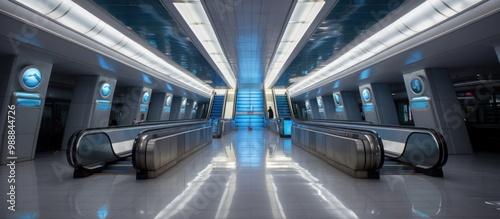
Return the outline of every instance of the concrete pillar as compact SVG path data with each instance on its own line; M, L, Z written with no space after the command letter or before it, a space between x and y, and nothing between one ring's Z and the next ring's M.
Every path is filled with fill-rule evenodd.
M356 94L355 92L345 91L339 91L341 92L337 92L333 93L333 97L335 105L336 118L334 119L340 120L344 120L361 121L362 119L360 112Z
M113 79L101 76L90 75L88 76L78 76L75 86L72 97L65 129L62 148L63 150L67 149L67 144L71 136L77 131L81 129L99 127L107 127L109 122L110 111L116 84L116 79Z
M11 161L24 161L33 159L35 154L39 130L44 107L46 94L52 69L52 64L23 56L9 56L7 57L2 57L0 63L0 99L1 103L0 114L0 143L0 163L5 164Z
M395 125L399 125L396 108L394 103L390 89L388 84L366 84L359 87L359 91L360 93L363 106L362 108L365 116L365 120L374 123L372 124Z
M464 117L448 72L446 69L423 69L411 73L403 74L408 96L412 110L415 126L422 127L432 128L440 132L444 137L447 143L449 154L471 154L472 150L464 121Z

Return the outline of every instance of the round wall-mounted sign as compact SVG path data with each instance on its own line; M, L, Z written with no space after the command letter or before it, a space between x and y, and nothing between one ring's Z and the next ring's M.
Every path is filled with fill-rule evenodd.
M369 102L371 99L371 91L367 88L365 88L362 92L362 97L364 101Z
M170 106L172 101L172 96L167 96L167 98L165 102L166 107L167 106Z
M424 85L422 79L419 77L412 79L410 83L411 89L413 93L417 94L421 94L423 91Z
M148 103L150 99L150 95L149 92L144 92L142 98L143 103Z
M100 94L103 98L108 98L111 93L111 85L108 83L104 83L101 85Z
M338 93L334 95L334 100L336 104L340 105L340 96Z
M324 107L323 106L322 98L320 97L317 98L318 107L320 108Z
M38 68L32 66L28 66L22 70L21 85L25 88L29 89L33 89L37 87L41 82L42 80L42 75Z

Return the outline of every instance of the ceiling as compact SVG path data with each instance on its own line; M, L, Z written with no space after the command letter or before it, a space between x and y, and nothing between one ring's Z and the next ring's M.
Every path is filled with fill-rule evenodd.
M283 33L291 13L297 0L218 0L216 1L203 1L205 9L209 17L230 65L236 76L239 85L248 84L256 84L260 86ZM174 0L136 0L132 1L112 0L94 0L94 2L135 32L153 46L201 79L216 87L225 87L224 83L206 60L210 60L209 56L202 57L203 49L190 33L189 28L173 6ZM309 35L304 37L303 43L295 53L297 57L289 59L290 66L283 70L284 74L276 81L275 86L289 87L293 78L303 76L339 51L350 42L364 32L374 24L405 2L405 0L382 3L378 0L327 0L325 5Z
M366 83L382 83L403 84L401 73L432 67L451 68L454 80L461 81L461 77L471 81L481 68L499 69L499 62L493 48L500 45L500 28L494 28L500 19L500 1L490 0L449 21L393 47L349 69L341 76L329 78L307 92L295 94L294 98L302 99L329 94L336 90L356 90L359 85ZM168 62L197 77L215 89L227 87L216 66L172 5L182 0L74 0L80 5L147 48L162 56ZM370 35L373 30L380 29L403 15L425 0L400 0L383 2L378 0L326 0L326 4L286 63L274 85L275 88L286 88L309 74L317 71ZM297 0L216 0L202 2L230 65L238 80L238 85L254 84L260 88L267 71ZM20 52L13 49L9 34L23 32L23 23L5 14L0 14L0 20L4 26L1 31L0 54L28 54L54 63L54 73L63 81L71 75L86 74L101 74L116 77L123 86L152 86L156 89L196 97L196 95L173 84L165 86L165 80L144 73L141 66L133 66L119 55L98 53L91 49L81 46L86 39L73 34L61 41L57 32L43 31L31 39L17 38L21 43ZM487 70L496 78L499 72ZM401 88L405 86L392 86ZM467 71L462 68L472 69Z

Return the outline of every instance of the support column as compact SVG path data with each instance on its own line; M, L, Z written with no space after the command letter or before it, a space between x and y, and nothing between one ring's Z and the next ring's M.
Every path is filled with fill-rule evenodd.
M311 101L309 100L305 100L305 104L306 116L307 119L312 119L316 118L314 116L313 109L311 103Z
M456 96L456 92L451 81L448 71L445 69L423 69L410 73L404 74L404 80L416 127L423 127L432 128L440 132L444 137L447 143L449 154L471 154L472 150L464 121L464 117Z
M193 110L196 106L197 102L193 100L187 100L186 105L185 113L185 117L183 118L188 119L192 119L193 111Z
M185 119L186 112L187 98L185 97L180 97L174 96L173 99L172 105L172 109L170 117L172 120Z
M356 93L348 91L339 91L341 92L337 92L333 93L333 95L335 106L336 118L334 119L341 120L346 120L361 121L362 119L360 112L358 103Z
M2 57L0 64L0 98L1 104L0 113L0 138L1 142L0 149L0 163L5 164L11 161L23 161L30 160L34 158L45 100L47 90L53 64L40 61L29 57L20 56L14 57Z
M151 97L152 89L144 87L132 87L128 89L126 97L124 99L123 113L120 121L120 125L128 125L138 123L142 121L146 121L149 109L149 105Z
M322 100L324 105L324 108L326 119L335 119L335 106L334 101L332 97L333 96L327 95L329 96L322 96Z
M390 89L388 84L367 84L359 87L359 91L360 93L363 106L362 108L365 116L365 121L371 122L375 124L394 125L399 125L396 108L394 103Z
M150 103L149 112L147 118L148 121L168 120L170 114L173 95L168 93L153 93L152 96Z
M321 96L317 96L319 97L316 97L318 110L319 118L320 119L326 119L326 115L323 99Z
M102 127L107 127L109 122L109 118L111 110L111 105L116 84L116 79L106 78L108 77L88 75L90 76L78 76L74 89L64 134L62 149L66 151L67 143L72 135L78 130L87 128Z

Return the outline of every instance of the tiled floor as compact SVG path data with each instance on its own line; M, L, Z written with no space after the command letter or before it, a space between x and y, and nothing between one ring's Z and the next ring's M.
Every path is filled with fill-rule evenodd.
M1 202L0 218L191 218L379 218L500 218L500 154L451 155L444 169L445 178L438 178L413 174L403 171L383 175L377 180L351 178L301 149L291 146L291 139L282 139L267 130L241 130L219 139L214 139L213 144L194 154L158 178L149 180L136 180L134 174L118 174L102 173L81 179L72 179L72 170L66 162L65 153L41 154L33 161L18 163L16 167L16 212L7 211L8 204L5 200ZM1 165L2 198L7 200L8 168Z

